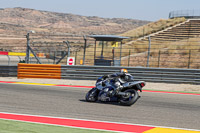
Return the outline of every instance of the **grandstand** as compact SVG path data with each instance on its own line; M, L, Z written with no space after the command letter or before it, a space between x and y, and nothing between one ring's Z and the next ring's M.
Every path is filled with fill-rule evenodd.
M149 67L178 68L193 68L200 69L200 61L199 63L200 55L200 14L198 17L197 15L193 16L188 13L189 16L186 17L187 13L182 14L171 14L169 15L174 16L165 21L168 22L162 24L161 20L154 22L143 27L144 30L149 28L151 33L128 42L123 46L124 52L122 55L122 65L135 66L143 66L143 67L147 66L147 58L149 58ZM180 17L184 17L184 21L177 23L170 23L171 21L175 21ZM135 31L127 32L125 35L136 32L141 33L136 30ZM150 54L148 55L149 42L151 44L150 50ZM128 54L128 49L129 51L130 54ZM149 36L151 40L149 41ZM198 13L193 13L196 14ZM161 28L156 28L159 27Z
M189 19L184 22L173 26L166 29L153 34L150 34L152 40L159 41L177 41L190 38L197 37L200 35L200 19ZM148 37L144 38L144 39L148 39L146 38Z
M153 42L154 41L179 41L185 39L192 38L200 36L200 11L198 10L183 10L179 11L173 11L169 13L169 19L183 18L184 16L185 20L185 21L178 23L174 25L173 24L170 26L162 30L160 30L151 34L148 34L148 35L137 39L139 41L144 40L144 41L148 40L149 35L150 36Z

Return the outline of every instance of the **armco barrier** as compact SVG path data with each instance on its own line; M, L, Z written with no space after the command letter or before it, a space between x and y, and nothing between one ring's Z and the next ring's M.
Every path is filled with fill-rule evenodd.
M61 65L44 64L29 64L19 63L18 66L18 70L17 77L20 78L42 78L57 79L61 79Z
M134 76L135 80L142 80L150 82L155 82L174 83L179 83L196 84L200 84L200 69L177 69L157 68L153 68L133 67L117 67L99 66L61 66L62 75L61 78L64 79L74 79L91 80L95 80L99 77L103 75L105 75L117 72L122 68L126 68L130 74L131 74Z
M53 78L64 79L85 80L95 80L99 77L103 75L105 75L117 72L122 68L124 68L128 69L129 73L133 75L136 81L137 80L143 80L149 82L153 82L174 83L179 83L196 84L200 84L200 69L177 69L157 68L153 68L131 67L119 67L97 66L78 66L56 65L36 64L19 64L18 73L18 78ZM0 76L17 76L17 66L0 66Z
M2 65L0 67L0 76L3 77L16 77L17 75L17 66L16 65L12 66Z

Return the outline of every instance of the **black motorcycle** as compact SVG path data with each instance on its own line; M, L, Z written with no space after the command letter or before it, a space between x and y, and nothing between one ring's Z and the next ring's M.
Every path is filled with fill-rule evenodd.
M133 81L135 80L125 82L123 81L119 78L108 78L104 80L103 76L99 78L98 79L96 83L96 87L92 88L86 95L85 97L86 101L91 102L96 102L97 100L99 101L106 102L108 101L115 102L113 101L118 102L122 105L126 106L130 106L136 102L140 96L139 97L138 91L142 92L142 88L145 86L145 82L143 81Z

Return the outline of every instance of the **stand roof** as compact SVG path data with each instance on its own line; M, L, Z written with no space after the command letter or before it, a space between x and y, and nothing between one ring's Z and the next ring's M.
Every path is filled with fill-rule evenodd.
M130 37L126 37L114 35L89 35L88 37L94 38L96 41L122 41L123 39L127 39Z

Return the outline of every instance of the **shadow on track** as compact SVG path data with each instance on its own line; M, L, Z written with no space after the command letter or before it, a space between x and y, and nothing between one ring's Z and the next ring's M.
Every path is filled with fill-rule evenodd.
M87 103L91 103L100 104L104 104L118 106L123 106L121 105L117 102L103 102L99 101L93 102L87 102L86 100L80 99L79 100L79 101ZM125 107L129 107L131 106L127 106Z

